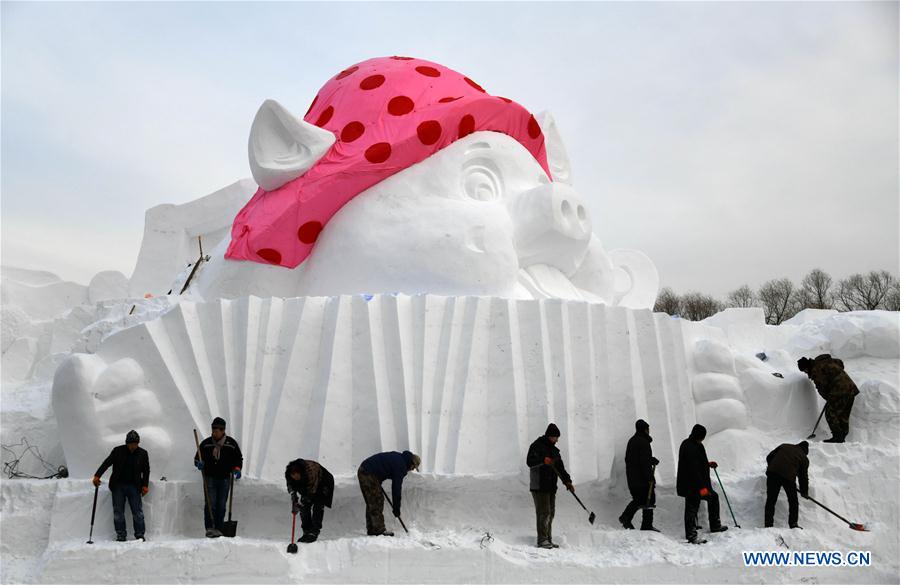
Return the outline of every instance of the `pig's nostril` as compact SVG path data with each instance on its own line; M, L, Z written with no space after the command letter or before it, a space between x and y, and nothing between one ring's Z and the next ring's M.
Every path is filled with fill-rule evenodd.
M573 213L572 207L568 200L563 200L561 204L560 209L562 216L568 220L572 219Z

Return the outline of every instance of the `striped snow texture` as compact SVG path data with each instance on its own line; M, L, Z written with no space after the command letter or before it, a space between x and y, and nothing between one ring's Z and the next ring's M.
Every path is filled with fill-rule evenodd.
M213 416L223 416L244 450L246 474L267 479L281 479L286 462L297 457L317 459L337 474L351 474L365 457L379 451L409 449L422 455L423 472L464 475L522 473L528 445L553 421L563 430L560 444L566 464L577 482L608 478L621 463L636 417L650 420L661 481L672 481L678 446L696 419L685 349L685 328L691 325L662 314L566 300L510 300L501 298L381 295L223 300L206 303L183 302L159 318L112 335L97 352L107 364L130 356L142 367L146 384L161 400L165 428L172 430L173 444L184 445L186 451L154 466L172 479L190 475L190 428L206 432Z

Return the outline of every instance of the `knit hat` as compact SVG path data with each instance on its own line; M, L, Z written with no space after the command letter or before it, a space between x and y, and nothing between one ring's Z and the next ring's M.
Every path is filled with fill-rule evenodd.
M361 192L397 173L420 162L458 140L478 131L491 131L504 134L519 142L534 158L551 180L544 138L540 125L530 112L512 100L488 94L478 83L451 69L426 60L395 56L369 59L341 71L321 87L303 120L333 133L338 140L304 174L268 192L261 187L234 219L226 258L294 268L308 257L322 229L341 207Z
M645 432L649 430L649 425L647 422L642 419L638 419L635 424L636 431L641 432Z
M708 432L705 427L699 424L695 424L692 429L690 434L690 438L696 440L703 440Z
M798 445L803 451L804 453L808 454L809 452L809 443L806 441L801 441Z
M133 443L140 443L140 436L136 430L130 430L127 434L125 439L126 444Z
M211 424L211 428L215 429L219 428L224 430L226 427L226 422L222 417L217 417L213 419Z
M550 423L547 428L545 432L545 437L560 437L561 435L559 428L553 423Z
M812 361L805 357L801 357L797 362L798 369L802 372L806 372L809 366L810 361Z

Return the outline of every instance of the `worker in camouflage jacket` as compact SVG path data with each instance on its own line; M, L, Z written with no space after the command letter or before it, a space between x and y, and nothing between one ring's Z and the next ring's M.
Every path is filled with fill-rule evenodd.
M299 541L305 543L310 543L316 541L322 528L325 507L331 508L334 494L334 477L324 466L313 460L296 459L288 464L285 471L285 477L288 491L291 495L292 505L292 513L300 515L303 534Z
M798 491L796 482L799 478L799 492L804 498L808 497L808 474L809 462L808 455L809 447L808 442L803 441L797 444L782 444L768 454L766 458L767 464L767 497L765 505L765 527L773 527L776 502L781 489L784 489L788 499L789 510L788 521L790 528L798 528L798 519L799 505L797 495Z
M833 436L823 442L831 443L843 443L849 432L849 420L854 400L859 391L856 385L845 371L843 362L826 354L822 354L811 360L805 357L798 360L798 368L812 380L818 392L826 402L825 409L825 418Z

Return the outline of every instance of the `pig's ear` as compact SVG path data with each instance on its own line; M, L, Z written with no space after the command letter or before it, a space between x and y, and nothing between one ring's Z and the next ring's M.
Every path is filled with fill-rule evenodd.
M545 111L539 114L536 118L543 132L550 170L554 181L572 185L571 166L566 150L554 119L549 112Z
M250 168L254 179L259 186L267 191L271 191L302 175L324 155L336 140L335 135L331 132L308 123L296 117L274 100L266 100L260 107L254 119L250 133L248 147Z

